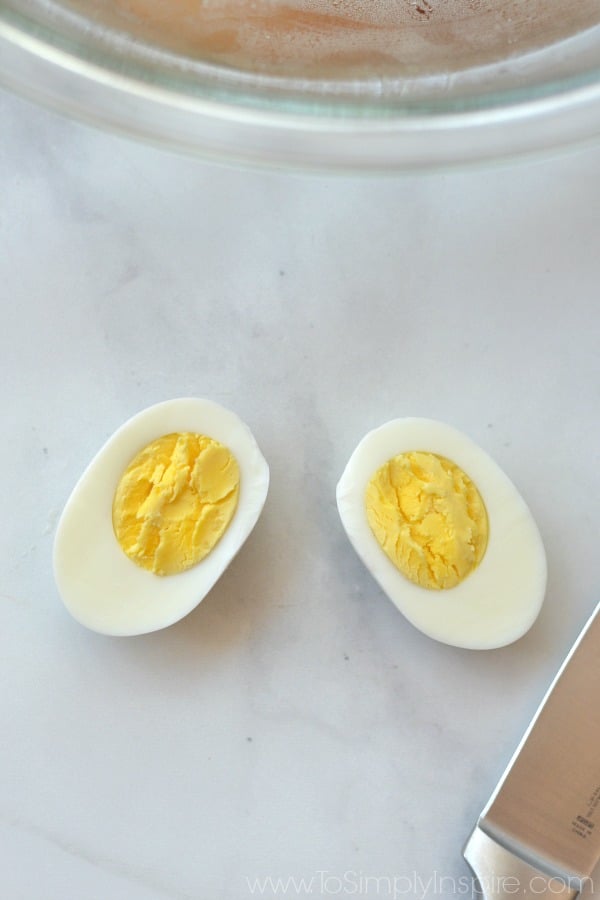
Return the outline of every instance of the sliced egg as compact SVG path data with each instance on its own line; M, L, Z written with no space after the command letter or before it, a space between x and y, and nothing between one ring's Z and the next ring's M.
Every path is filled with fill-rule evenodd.
M447 424L421 417L393 420L367 434L354 451L337 486L337 504L343 526L359 557L398 609L416 628L440 642L470 649L489 649L509 644L524 635L538 616L545 594L547 572L545 552L537 526L519 491L494 461L468 437Z
M54 571L57 588L68 611L82 624L95 631L111 635L134 635L154 631L175 623L195 608L217 581L250 534L265 504L269 483L269 469L249 428L232 412L206 399L182 398L159 403L140 412L121 426L96 455L74 488L58 524L54 546Z

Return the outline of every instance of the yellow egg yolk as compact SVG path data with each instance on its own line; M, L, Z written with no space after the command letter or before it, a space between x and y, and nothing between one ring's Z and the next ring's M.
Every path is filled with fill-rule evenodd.
M372 531L385 553L404 576L421 587L436 590L452 588L458 584L477 567L485 553L488 537L488 517L483 501L475 485L459 467L448 459L430 452L410 451L391 458L373 475L367 487L365 502L368 522Z
M207 436L186 432L165 435L155 440L140 451L130 463L119 481L114 497L112 514L114 531L121 548L134 563L158 575L168 575L181 572L200 562L215 546L227 528L236 509L239 494L240 474L236 459L225 446Z

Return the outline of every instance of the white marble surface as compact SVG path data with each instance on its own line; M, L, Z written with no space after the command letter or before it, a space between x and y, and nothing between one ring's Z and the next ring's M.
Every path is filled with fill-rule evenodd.
M5 95L0 96L0 268L2 283L2 547L0 697L2 715L0 819L1 897L12 900L248 900L254 876L313 878L312 890L265 891L264 897L389 897L384 882L365 891L358 877L465 877L461 846L564 654L600 597L600 496L599 221L600 147L547 162L460 174L373 181L241 172L207 166L88 130ZM52 581L52 536L63 502L90 457L124 418L159 399L188 394L210 397L235 409L251 426L272 468L272 490L257 529L224 578L191 616L165 632L134 639L110 639L86 631L65 614ZM509 648L480 654L439 645L412 630L365 572L342 533L334 503L334 485L353 447L367 429L403 413L441 417L466 431L496 458L520 488L539 522L549 557L549 589L542 615L528 636ZM449 880L431 885L425 896L452 896ZM402 897L421 896L401 881Z

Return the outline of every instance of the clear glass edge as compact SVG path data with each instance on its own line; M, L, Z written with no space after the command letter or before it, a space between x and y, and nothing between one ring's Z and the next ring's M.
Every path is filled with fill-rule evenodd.
M36 84L7 71L0 55L0 79L10 88L76 118L180 152L236 164L325 171L368 172L470 167L473 163L522 157L561 149L595 140L600 133L600 68L587 71L584 78L574 77L544 84L540 91L516 90L439 105L412 103L403 107L379 108L370 115L356 114L357 106L350 104L315 103L282 96L238 94L224 90L181 93L177 83L162 84L143 79L138 72L118 72L85 59L71 51L26 33L5 19L0 8L0 46L29 59L26 68ZM82 83L88 83L84 95L95 88L102 89L104 102L96 109L69 99L65 84ZM109 101L119 97L134 98L145 106L142 116L124 122ZM165 132L165 121L152 121L152 111L162 113L167 109L180 129L173 133ZM213 132L215 123L241 128L244 134L206 135L208 122ZM445 146L425 150L422 138L435 132L445 139ZM275 151L258 131L266 128L277 134L278 144ZM302 148L293 147L293 134L301 131L304 137ZM242 146L250 131L254 133L252 146ZM42 87L42 68L52 76ZM371 141L371 146L356 146L357 139ZM270 88L274 79L264 78L263 83Z

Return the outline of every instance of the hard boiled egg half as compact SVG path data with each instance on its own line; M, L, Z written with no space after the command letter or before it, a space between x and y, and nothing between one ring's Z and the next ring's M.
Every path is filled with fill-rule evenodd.
M97 632L112 635L136 635L161 629L183 618L204 598L244 543L256 523L266 500L270 471L249 428L233 412L205 399L183 398L160 403L140 412L118 429L92 461L71 494L58 525L54 545L54 570L56 582L66 608L80 623Z
M546 588L546 559L541 537L530 511L514 485L494 461L468 437L447 424L421 417L393 420L366 435L354 451L337 486L337 503L342 523L357 553L389 598L414 626L437 641L465 648L486 649L503 646L520 638L533 624L541 608Z

